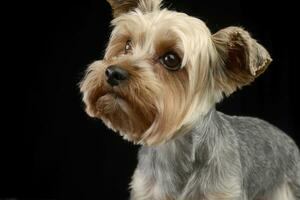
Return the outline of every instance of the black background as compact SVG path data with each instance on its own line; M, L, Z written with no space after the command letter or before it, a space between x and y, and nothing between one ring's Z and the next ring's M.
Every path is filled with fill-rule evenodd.
M3 74L4 78L8 78L2 86L2 94L10 104L1 104L6 112L1 135L4 136L1 152L1 164L3 168L0 172L0 181L5 185L0 188L0 197L27 199L128 199L128 183L136 165L136 154L138 147L121 139L118 135L111 132L100 122L90 118L84 113L78 86L80 80L87 65L101 57L110 33L109 23L111 19L110 7L104 0L54 1L47 1L15 3L16 9L6 17L15 19L10 23L13 31L12 47L13 57L9 66L13 72ZM256 0L252 1L233 0L229 1L167 0L166 6L202 18L213 32L230 25L244 26L256 39L268 49L274 60L267 71L252 84L244 88L222 102L217 108L229 114L256 116L271 122L283 130L300 143L299 125L297 121L298 99L298 60L297 44L298 40L296 7L292 2L286 1L269 3Z

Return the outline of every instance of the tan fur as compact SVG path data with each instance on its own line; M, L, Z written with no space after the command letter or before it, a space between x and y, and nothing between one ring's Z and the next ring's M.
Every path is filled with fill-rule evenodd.
M124 136L131 140L136 140L140 139L141 135L150 125L153 121L156 112L155 107L149 99L155 99L157 92L154 87L146 89L148 84L153 85L151 73L144 70L142 71L135 67L124 58L122 62L117 62L120 64L130 72L132 84L128 82L121 87L113 90L108 85L105 80L104 73L106 67L116 63L112 60L100 62L96 62L89 67L89 72L81 86L81 91L85 93L84 101L87 106L87 112L92 116L101 118L108 126L114 130L118 130L121 134L130 133ZM143 76L148 77L148 79L142 79ZM134 93L139 93L139 95L131 95ZM102 66L104 62L107 66ZM131 87L128 87L129 83Z

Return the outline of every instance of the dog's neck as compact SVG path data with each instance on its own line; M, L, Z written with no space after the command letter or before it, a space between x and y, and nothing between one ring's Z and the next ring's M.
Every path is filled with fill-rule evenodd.
M224 136L231 133L226 132L226 128L229 124L226 120L222 118L222 113L216 111L215 107L213 107L204 115L200 117L196 123L187 131L183 133L179 133L175 138L163 144L154 147L155 150L162 153L167 149L173 149L174 154L178 154L177 150L178 151L188 152L183 148L188 148L192 151L189 152L190 162L194 162L200 155L196 156L197 152L202 154L201 159L203 163L207 156L211 159L213 155L205 155L215 152L220 147L221 147L223 142L226 142L226 138L224 141Z
M234 143L230 138L231 131L230 131L230 126L226 119L224 119L223 114L217 112L215 108L212 108L199 122L199 123L188 132L181 135L180 134L175 138L163 144L155 146L143 146L139 153L139 163L138 168L148 177L154 177L158 186L165 189L167 193L171 193L175 195L178 191L181 191L188 178L195 169L208 164L213 164L217 167L221 157L226 157L227 152L226 151L225 143Z

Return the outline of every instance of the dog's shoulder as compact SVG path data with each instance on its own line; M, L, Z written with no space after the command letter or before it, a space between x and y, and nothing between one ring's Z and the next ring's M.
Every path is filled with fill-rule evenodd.
M219 118L223 121L225 121L230 124L231 127L238 130L238 132L241 131L261 132L265 132L263 133L270 132L281 132L283 133L284 132L274 125L268 122L267 121L256 117L244 116L228 115L218 111L217 113L218 113Z
M228 124L229 124L230 128L236 133L238 137L244 140L256 140L256 142L261 141L274 141L274 140L281 144L284 143L288 143L293 146L294 146L294 141L284 132L281 129L274 125L262 119L254 117L242 116L233 116L227 115L221 112L217 112L220 119Z
M286 156L290 153L298 149L297 146L291 137L280 129L274 125L264 120L255 117L239 116L231 116L218 112L219 117L227 123L229 124L231 130L233 130L239 141L240 145L245 145L249 148L254 150L255 148L256 153L267 151L271 149L282 152L281 154L283 154Z

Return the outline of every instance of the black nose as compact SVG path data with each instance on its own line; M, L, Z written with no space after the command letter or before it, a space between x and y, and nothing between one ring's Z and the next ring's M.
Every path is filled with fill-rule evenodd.
M127 71L116 65L113 65L108 67L107 68L105 72L105 73L107 77L107 82L112 86L116 86L120 84L120 82L128 78L128 74L129 75Z

